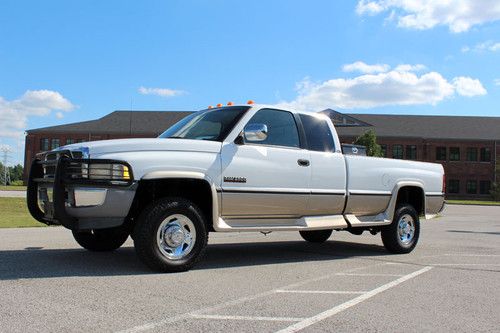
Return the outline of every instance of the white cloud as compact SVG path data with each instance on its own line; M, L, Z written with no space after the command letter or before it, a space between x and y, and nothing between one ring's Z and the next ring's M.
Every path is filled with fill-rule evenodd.
M76 107L68 100L62 96L59 92L47 90L34 90L36 91L27 90L20 98L9 101L0 96L0 138L21 138L27 126L27 119L32 116L47 116L54 110L69 112Z
M486 90L478 79L473 79L469 77L457 77L453 79L453 84L458 94L469 97L475 96L486 95L487 91Z
M185 92L186 91L163 88L148 88L141 86L138 90L139 93L145 95L155 95L163 97L172 97L184 94Z
M414 72L421 71L426 69L426 66L425 66L421 64L409 65L411 64L400 64L402 65L398 65L394 70L396 71L407 72Z
M356 62L349 64L344 65L341 69L345 72L355 72L355 71L363 73L379 73L388 71L390 68L388 65L384 64L379 64L369 65L361 61L356 61Z
M56 118L61 119L65 116L64 115L62 112L58 112L54 115L56 115Z
M467 31L473 26L489 22L495 21L500 19L500 2L497 0L445 0L441 1L433 0L360 0L355 8L358 15L376 15L386 11L390 11L389 17L396 20L399 27L422 30L432 28L438 25L443 25L447 26L451 32L458 33Z
M488 94L486 90L478 79L473 79L469 77L455 77L452 82L458 94L468 97L479 96Z
M383 73L362 75L352 78L337 78L321 82L312 82L308 78L297 84L298 97L291 101L281 101L278 106L305 110L316 111L331 107L347 109L368 108L392 105L434 105L457 94L468 97L483 95L487 93L479 80L466 77L457 77L449 81L439 73L433 71L424 73L419 76L413 71L425 69L424 65L400 65L393 70Z
M490 40L480 43L479 43L472 47L468 46L466 46L462 47L461 51L464 53L471 51L478 52L490 51L493 52L500 51L500 42L495 42Z

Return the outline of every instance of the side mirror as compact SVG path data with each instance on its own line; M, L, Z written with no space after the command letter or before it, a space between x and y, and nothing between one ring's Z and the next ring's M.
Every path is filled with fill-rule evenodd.
M250 124L246 125L243 132L245 140L248 142L258 142L266 140L268 136L268 130L267 125L259 123L252 123L254 124Z

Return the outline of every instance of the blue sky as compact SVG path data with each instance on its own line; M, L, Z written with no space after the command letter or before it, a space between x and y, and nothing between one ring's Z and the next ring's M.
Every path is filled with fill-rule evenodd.
M324 1L217 1L4 1L0 3L0 143L12 147L12 162L23 161L23 130L98 118L116 109L157 110L194 110L229 101L243 104L247 100L317 111L327 107L354 113L375 113L500 116L500 3L491 0L477 1L458 0L442 6L437 1L423 0L417 8L408 0Z

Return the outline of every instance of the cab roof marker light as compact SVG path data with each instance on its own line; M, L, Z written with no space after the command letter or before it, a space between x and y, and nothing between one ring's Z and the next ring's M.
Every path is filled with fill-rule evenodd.
M215 106L220 107L224 106L221 104L223 103L219 103Z
M228 101L227 106L233 106L234 105L233 102L229 102Z
M254 102L253 100L249 100L248 99L247 104L251 105L255 103Z

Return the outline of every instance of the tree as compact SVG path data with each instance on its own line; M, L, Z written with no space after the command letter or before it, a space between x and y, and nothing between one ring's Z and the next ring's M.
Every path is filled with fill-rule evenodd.
M19 164L15 165L17 166L9 167L10 177L11 182L18 181L23 179L23 166Z
M370 156L379 157L383 157L383 154L381 146L376 142L376 135L374 131L373 130L369 130L365 132L354 141L354 144L359 145L365 146L366 147L367 155Z

